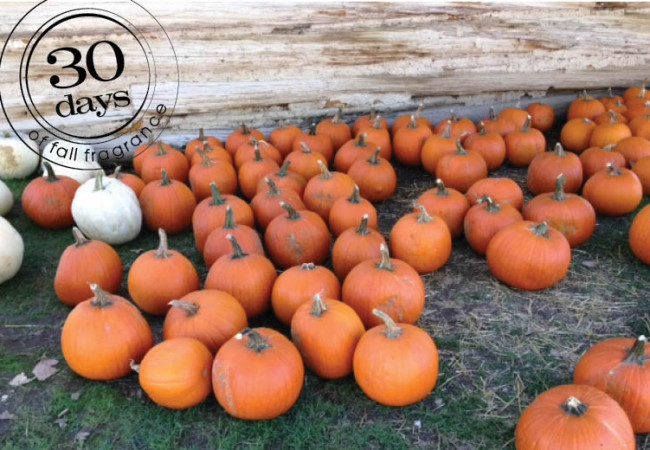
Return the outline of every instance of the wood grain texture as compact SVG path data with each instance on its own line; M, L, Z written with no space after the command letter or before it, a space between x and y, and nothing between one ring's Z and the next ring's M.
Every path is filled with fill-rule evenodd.
M257 3L163 2L142 1L143 5L159 20L171 38L177 54L181 80L179 98L168 132L184 133L199 127L229 129L244 121L257 126L272 126L278 119L300 122L306 118L330 114L340 105L348 115L367 111L371 104L384 113L410 109L421 102L431 108L446 105L484 105L584 88L597 89L632 85L648 76L650 33L650 3L586 3L529 5L476 3L424 4L361 3L274 5ZM15 22L29 9L30 3L0 3L0 38L5 39ZM91 42L102 38L102 29L82 29L71 35L59 37L63 43ZM143 88L140 76L129 80L133 92ZM9 42L6 58L18 57ZM105 5L118 2L84 3Z

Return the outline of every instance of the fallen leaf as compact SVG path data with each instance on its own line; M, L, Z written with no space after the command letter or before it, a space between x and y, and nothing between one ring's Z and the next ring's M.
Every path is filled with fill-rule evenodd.
M584 267L590 268L592 269L597 267L598 266L598 262L595 260L586 260L581 263Z
M13 414L12 414L5 410L4 412L0 413L0 420L15 420L17 417Z
M81 391L77 391L77 392L72 393L70 397L71 399L71 400L75 401L79 400L81 393Z
M80 431L75 434L74 440L78 442L83 442L87 439L90 434L90 432L84 431Z
M43 381L49 378L53 375L59 371L54 366L58 364L58 360L52 359L46 359L40 361L34 368L32 371L33 373L39 381Z
M20 386L28 383L34 380L32 379L34 378L28 378L23 371L21 373L15 376L9 383L10 386Z

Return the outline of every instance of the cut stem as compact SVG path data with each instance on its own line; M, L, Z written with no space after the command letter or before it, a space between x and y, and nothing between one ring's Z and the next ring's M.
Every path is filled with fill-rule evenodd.
M614 176L619 176L623 173L615 163L609 162L611 163L607 163L608 174Z
M316 265L312 262L307 262L309 263L304 263L300 265L300 270L309 271L315 270L316 269Z
M223 227L225 229L236 229L237 225L234 220L234 215L231 204L226 206L225 217L225 221Z
M232 253L231 259L239 259L244 258L248 256L248 254L244 252L240 245L236 239L232 234L227 234L226 237L230 242L232 246L233 250L233 255Z
M554 150L555 155L559 156L560 157L566 157L566 153L563 148L562 144L559 142L558 141L555 145Z
M648 358L645 354L645 350L647 339L644 335L640 335L635 342L628 355L624 362L630 364L635 364L643 366L645 362Z
M200 308L196 303L179 300L173 300L168 303L170 306L178 308L183 310L186 312L186 316L189 317L195 316L198 312Z
M300 142L300 144L302 148L302 153L308 154L312 153L311 148L304 142Z
M562 172L556 179L555 191L552 197L553 200L558 201L564 201L567 197L565 193L564 187L566 182L566 178Z
M312 307L310 314L316 317L321 317L323 313L327 311L328 309L322 298L321 293L317 293L313 296Z
M486 205L484 208L484 210L490 213L496 213L500 211L500 205L493 200L490 196L486 195L483 196L477 200L477 203L483 204L484 202Z
M285 201L280 201L280 206L286 210L288 214L288 219L292 221L299 220L301 217L299 213L290 205L289 204L284 202Z
M285 160L283 164L280 168L276 174L278 177L282 178L287 176L288 174L288 169L291 163L291 161L289 160Z
M46 170L46 181L49 182L56 182L60 179L56 176L52 166L48 161L43 161L43 166Z
M72 230L75 241L74 245L76 246L74 247L80 247L90 242L91 240L86 237L81 231L80 229L73 225Z
M548 236L549 227L546 221L533 225L531 228L531 230L535 236L540 237L548 238Z
M377 147L371 156L367 161L370 165L376 166L381 164L380 155L381 151L381 147Z
M402 328L397 325L390 315L376 308L372 310L373 315L379 318L384 322L385 328L384 332L385 336L389 339L394 339L398 338L402 336Z
M330 179L333 178L333 175L326 166L321 160L316 160L317 164L321 172L321 174L320 178L324 180Z
M167 236L165 230L161 228L158 229L159 241L159 245L157 249L155 257L158 258L163 258L165 259L171 257L171 255L169 252Z
M250 328L246 328L235 336L235 340L243 340L244 336L248 336L248 341L247 348L248 348L257 352L260 353L266 349L271 348L271 346L268 342L268 339L263 338L256 330Z
M435 184L436 184L437 192L437 196L442 196L446 197L449 196L449 192L444 184L444 182L439 178L437 178Z
M447 120L446 125L441 135L442 138L449 139L451 138L451 130L452 122L451 120Z
M433 218L428 212L424 206L416 202L415 206L419 211L419 212L416 219L417 223L424 224L429 223L433 221Z
M348 202L354 204L360 204L361 202L360 191L358 185L355 184L352 195L348 198Z
M565 413L575 416L580 417L584 415L589 407L589 405L583 403L575 397L571 396L561 406Z
M104 174L102 170L98 170L96 174L94 186L93 192L94 191L104 190L103 181L103 176Z
M167 154L167 152L164 147L161 141L158 144L158 150L156 156L163 156Z
M102 289L99 285L95 283L91 283L89 286L95 297L91 301L91 306L102 308L111 306L113 304L108 293Z
M282 193L281 192L277 185L271 178L267 177L264 178L265 182L267 185L269 189L267 195L270 197L274 197L278 196Z
M202 127L199 128L199 133L198 140L205 143L207 140L204 133L204 128Z
M355 145L357 147L367 148L368 146L366 142L366 138L367 134L365 133L361 133L358 137L356 142Z
M121 165L116 165L113 175L114 178L119 180L123 178L122 167Z
M362 218L359 226L356 230L356 233L364 236L370 234L370 232L368 228L369 215L368 214L364 214Z
M168 173L166 169L161 169L161 181L160 185L162 186L166 186L172 184L172 180L169 177Z
M310 125L309 132L308 134L312 136L315 136L316 134L316 126L317 126L315 121L312 121Z
M378 269L383 270L389 271L393 271L394 269L393 265L392 265L388 248L385 243L380 243L380 251L381 257L380 262L376 265Z
M215 182L211 182L209 186L210 186L211 194L212 198L211 205L216 206L222 205L225 204L225 201L221 195L218 187L216 183Z

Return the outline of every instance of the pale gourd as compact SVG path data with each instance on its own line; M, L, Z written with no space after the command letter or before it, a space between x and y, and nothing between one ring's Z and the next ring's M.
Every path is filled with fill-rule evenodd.
M23 260L24 246L22 237L14 227L4 218L0 216L0 243L3 243L0 246L0 284L12 278L19 270Z
M35 171L39 164L40 156L19 139L15 137L6 137L0 137L0 179L20 179L28 177Z
M99 171L94 179L88 180L78 188L73 199L71 208L73 217L77 225L85 235L92 239L100 240L113 245L125 243L131 241L139 234L142 223L142 214L138 200L133 190L117 179L105 177L103 172Z
M54 140L46 145L43 149L43 157L51 162L53 166L55 174L67 176L74 179L82 184L92 178L101 167L99 163L94 160L95 151L90 145L72 143L67 141L59 140ZM47 174L43 167L43 175Z
M13 201L13 196L10 190L4 182L0 179L0 216L3 216L10 211L13 205L14 199Z

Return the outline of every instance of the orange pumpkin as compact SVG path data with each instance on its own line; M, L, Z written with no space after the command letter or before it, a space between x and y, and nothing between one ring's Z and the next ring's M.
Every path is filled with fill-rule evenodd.
M427 172L434 174L436 169L437 164L441 157L447 154L452 153L457 150L456 139L451 137L451 121L447 121L447 125L441 134L435 134L429 137L423 144L421 152L421 161L422 165Z
M341 108L339 108L333 118L330 118L320 121L316 127L316 134L329 137L334 151L337 151L341 146L352 138L352 131L348 124L341 120L342 112Z
M480 153L472 151L465 150L461 143L461 137L456 142L457 149L455 152L443 155L437 163L435 172L437 179L441 179L444 183L452 188L464 193L477 181L487 177L488 173L487 165Z
M513 131L520 130L524 127L527 118L530 114L525 110L520 107L520 103L519 102L513 107L506 107L499 113L498 117L503 120L510 122L515 126Z
M629 122L630 122L639 117L644 116L650 114L650 100L643 100L645 102L632 105L633 104L626 104L629 109L623 114Z
M438 123L434 130L435 134L441 134L450 123L450 136L452 139L456 139L464 135L470 135L477 132L474 122L467 118L458 116L453 110L450 110L450 117L444 119Z
M273 286L271 297L272 307L276 317L286 325L290 325L297 309L302 305L310 302L315 295L319 294L329 299L340 299L340 283L336 276L328 269L322 266L317 266L312 263L305 263L298 266L293 266L280 274Z
M490 271L496 278L512 287L524 290L534 291L549 288L560 282L568 272L571 259L571 251L569 243L561 232L550 227L546 222L538 223L527 221L520 221L512 224L498 231L489 242L486 252L487 261Z
M594 118L593 120L597 125L601 125L609 123L621 123L626 124L628 121L625 116L619 113L612 109L609 110L602 114Z
M517 450L544 450L569 449L573 450L603 448L601 449L636 449L636 444L633 429L623 410L612 398L595 388L585 385L562 385L550 389L539 395L523 413L520 418L515 431L515 446Z
M645 206L635 217L630 228L629 235L629 244L632 251L637 258L646 264L650 265L650 206Z
M304 366L300 354L292 342L280 333L268 328L247 328L222 346L215 358L212 369L213 387L217 400L227 413L240 419L253 420L272 419L285 413L294 405L300 394L304 381Z
M349 169L348 174L359 187L362 196L372 202L381 202L391 197L395 192L397 185L397 176L395 170L388 160L379 156L381 152L378 147L370 158L357 160Z
M150 134L147 143L143 144L138 147L134 153L134 156L132 160L133 166L135 173L141 176L142 168L145 160L158 152L159 145L163 146L165 151L169 151L175 149L170 145L163 142L156 144L153 138L153 134Z
M120 290L123 272L123 266L119 254L108 244L98 240L87 239L78 228L73 226L72 230L75 242L64 250L59 260L54 280L54 287L57 297L65 304L73 306L92 297L93 293L88 286L91 281L102 286L110 293L116 293Z
M221 346L238 332L248 326L246 314L240 303L231 295L223 291L208 289L190 292L177 300L170 301L171 307L166 316L163 326L163 339L167 340L185 337L197 339L203 343L213 355Z
M136 175L122 172L120 165L117 165L113 174L108 176L117 179L125 184L133 190L138 198L142 190L146 185L143 180Z
M268 176L263 179L268 184L269 189L265 191L259 192L253 198L250 204L255 216L256 222L261 230L265 230L269 223L276 217L284 213L284 211L280 205L280 202L287 203L297 210L305 209L306 208L300 196L295 191L280 189Z
M344 280L349 272L358 264L366 260L381 258L380 245L387 245L384 237L377 231L369 227L369 219L368 215L364 215L361 220L359 226L355 228L348 228L337 237L332 249L332 263L333 269L339 279Z
M269 136L269 142L279 151L283 158L293 150L293 143L297 136L302 135L302 130L298 127L294 125L285 125L280 122L280 126L272 131Z
M566 194L564 190L565 179L563 173L557 177L555 192L540 194L529 201L525 206L523 212L525 220L536 222L546 222L565 236L571 247L577 247L587 241L594 232L596 224L596 214L590 202L575 194Z
M468 190L465 195L468 200L470 205L475 205L482 198L486 196L491 198L495 202L501 204L508 204L512 206L517 210L521 210L524 200L523 191L515 181L509 178L484 178L474 183Z
M299 151L293 151L287 155L284 161L285 163L289 162L290 164L291 170L300 175L307 181L311 179L311 178L321 173L318 164L319 160L324 165L328 164L327 159L321 154L317 152L313 152L309 146L303 142L301 145L302 149Z
M265 232L265 246L271 258L279 267L286 268L308 262L319 264L323 263L328 257L331 238L327 225L317 213L307 210L296 211L293 207L285 203L281 203L282 207L287 211L287 215L279 215L270 222Z
M239 170L244 163L255 159L255 152L258 148L263 158L264 157L273 160L279 165L282 164L283 157L279 151L273 146L265 141L259 141L252 137L249 141L241 145L236 151L233 159L235 168Z
M360 196L359 187L355 185L353 193L350 197L338 199L332 206L329 217L329 227L334 236L338 236L349 228L356 227L363 216L368 216L368 226L377 230L377 212L374 206L366 199Z
M80 185L76 180L66 176L56 176L49 162L45 161L43 165L48 173L43 177L38 177L33 180L24 188L21 199L23 210L28 217L39 226L50 229L66 228L74 224L74 220L71 211L72 200L77 189Z
M330 172L323 162L317 161L321 173L320 176L314 176L308 181L303 194L303 201L308 209L319 214L327 224L331 207L338 199L347 198L353 193L355 185L354 180L347 174L340 172Z
M642 115L637 117L629 122L629 127L632 132L633 136L637 136L642 137L646 139L650 139L650 115Z
M212 355L205 345L198 340L191 338L183 337L164 341L151 348L144 357L138 368L140 385L144 392L157 404L166 408L177 410L183 410L197 405L205 400L209 395L212 389L211 377Z
M506 154L506 146L504 141L500 134L494 133L486 133L484 123L480 121L479 126L479 132L465 137L462 142L464 147L468 150L477 152L483 157L486 162L488 170L494 170L500 167L504 162Z
M618 216L627 214L635 210L641 202L643 195L643 189L640 181L636 175L631 170L618 167L610 163L607 168L597 172L590 178L588 179L583 188L582 194L593 206L597 213L610 216Z
M515 131L505 136L506 150L507 159L510 164L516 167L527 167L536 155L545 151L546 147L546 141L542 132L536 129L530 128L531 118L529 115L521 130Z
M619 167L626 167L626 160L624 156L618 152L614 150L615 146L611 145L603 148L595 147L591 147L582 152L579 157L582 165L585 179L589 179L595 173L606 168L609 163L614 164Z
M367 331L358 342L353 359L353 369L356 382L368 397L377 402L389 406L405 406L422 400L430 394L437 382L439 367L439 357L437 348L432 338L423 330L415 326L404 323L396 324L392 318L382 310L376 309L372 313L384 322Z
M362 116L356 119L353 125L352 131L354 136L358 135L362 129L372 127L376 120L378 115L376 110L371 106L370 114ZM382 117L380 117L379 122L380 127L387 129L389 128L387 121Z
M633 86L626 89L623 94L622 97L626 102L634 99L640 97L650 99L650 92L646 90L646 80L639 86Z
M610 105L620 102L624 102L624 98L622 96L616 95L613 94L611 86L610 86L606 95L602 97L598 100L608 109L612 106Z
M366 332L363 324L354 310L343 302L328 297L322 298L326 294L316 293L311 302L306 302L297 309L291 322L291 333L292 339L301 354L306 366L317 375L323 378L332 379L342 378L352 373L354 352L360 338Z
M466 197L456 189L446 187L442 180L437 179L435 188L426 191L418 197L417 202L426 208L428 213L433 216L439 216L446 222L453 239L463 234L463 222L465 214L470 209L470 204Z
M266 177L258 182L257 191L256 189L257 194L270 190L270 185L266 182L266 178L270 179L276 185L278 189L283 190L289 189L295 191L302 199L302 196L306 182L305 178L301 175L289 169L291 161L285 161L278 171L270 174Z
M236 238L230 234L226 236L232 246L232 253L220 257L210 268L205 283L205 289L216 289L229 293L239 301L246 312L248 318L257 316L265 312L269 307L272 287L277 277L276 271L272 263L264 255L244 252L238 243Z
M252 209L245 201L234 195L221 195L216 184L217 183L210 183L211 197L203 200L197 205L192 216L192 225L197 249L202 253L205 242L208 236L211 231L222 226L225 222L225 213L228 206L232 208L233 212L234 222L238 224L246 225L250 227L254 227L254 217Z
M366 327L377 326L381 321L371 313L374 308L381 308L395 320L405 323L415 323L423 312L425 297L424 284L419 274L407 263L398 259L391 258L387 246L381 243L380 248L381 255L379 259L366 260L355 266L347 275L342 285L342 299L356 311Z
M146 226L151 230L164 229L171 234L179 233L189 228L192 222L193 212L197 204L195 196L187 186L179 181L170 179L163 168L161 180L155 180L147 184L141 193L139 200Z
M595 126L590 138L589 145L593 147L604 147L608 145L615 144L624 139L632 136L631 130L629 128L625 123L621 123L616 121L615 113L611 112L610 115L610 122Z
M259 182L272 173L279 170L279 165L272 159L262 156L259 148L259 144L255 142L255 158L244 163L240 168L238 174L239 187L243 195L250 200L255 196Z
M202 163L192 166L189 172L189 185L197 200L200 201L211 196L211 191L210 184L216 183L221 193L228 194L236 194L238 186L237 174L233 166L228 162L221 160L210 160L203 151L196 152L201 155L203 159Z
M360 133L357 137L346 142L336 153L334 159L334 166L337 171L347 173L353 163L360 159L368 159L379 147L375 144L367 142L365 133Z
M141 174L142 180L147 183L161 179L161 172L164 168L170 178L178 181L182 183L188 183L189 164L183 153L178 150L173 148L167 149L162 143L158 143L158 151L146 158L142 165Z
M483 118L481 121L484 125L486 133L495 133L500 135L503 137L513 131L517 129L516 125L507 118L501 117L496 116L495 111L493 106L490 106L489 111L488 117Z
M586 352L579 361L575 368L573 380L575 384L592 386L606 393L620 405L628 416L635 433L644 434L650 432L650 365L650 348L646 346L646 337L642 335L635 339L619 338L608 339L600 342Z
M357 134L366 133L366 139L369 143L373 143L381 149L381 156L389 161L392 154L392 144L389 129L381 124L383 119L380 115L377 115L371 127L363 128Z
M475 251L480 255L485 255L489 243L492 238L497 232L513 223L524 220L521 214L516 208L508 204L500 204L488 196L479 199L478 203L471 207L465 216L464 221L464 235L471 247Z
M203 163L205 158L210 160L221 161L225 162L233 166L233 157L222 147L217 146L213 146L208 143L204 143L203 148L194 152L190 160L190 168L197 164Z
M297 136L293 143L293 151L296 152L303 150L303 144L307 145L314 153L319 153L325 157L328 165L333 161L334 153L334 147L332 141L328 135L318 134L316 132L316 123L312 122L308 133L302 133L301 135Z
M205 151L205 146L206 144L214 148L223 148L223 144L221 140L214 136L205 136L204 129L199 127L199 133L198 138L192 140L187 143L185 149L185 155L187 159L191 164L192 158L197 151Z
M631 136L618 141L614 147L613 150L623 155L628 165L633 166L639 159L650 156L650 142L645 138L635 136Z
M527 106L526 111L532 118L531 125L534 128L543 132L551 129L554 123L555 116L553 108L548 104L536 102L538 103L532 103Z
M650 196L650 156L647 156L638 160L632 167L632 171L636 174L640 181L642 185L644 195Z
M585 90L574 100L573 100L569 106L567 114L567 120L578 118L588 118L592 120L596 117L606 112L605 106L595 98L588 95L586 90Z
M426 118L421 115L423 108L423 104L419 104L417 110L412 114L407 114L399 116L393 123L390 129L391 131L391 135L394 136L398 130L408 125L411 121L413 117L417 125L422 125L426 126L431 129L432 125L430 121Z
M424 142L433 134L429 125L416 122L416 118L413 114L408 124L399 128L394 132L392 145L395 158L400 163L411 166L419 166L421 159L421 152Z
M237 239L244 252L264 255L264 250L259 236L255 230L247 225L237 224L234 220L233 211L231 206L226 206L225 221L222 227L212 230L207 237L203 250L203 256L206 267L210 268L214 262L224 255L231 254L232 247L226 236L231 235Z
M541 153L534 157L528 168L527 175L527 186L529 191L534 194L554 191L557 177L562 173L566 183L564 188L566 192L573 193L578 192L583 183L583 169L582 164L577 154L565 152L560 142L556 143L554 151Z
M592 133L597 126L597 124L588 118L576 118L565 123L561 130L560 141L564 148L567 150L579 153L588 148Z
M240 128L232 132L228 137L225 144L225 148L230 155L234 157L236 150L243 144L249 141L251 137L252 137L259 141L266 139L263 133L256 129L250 129L246 124L242 123Z
M153 334L147 322L135 306L125 298L105 292L97 284L91 283L90 288L95 296L76 305L67 317L62 329L61 346L63 356L72 371L85 378L105 381L120 378L130 373L130 361L139 362L153 344Z
M179 252L168 248L166 232L162 229L158 230L160 241L158 249L145 252L138 256L130 267L127 279L128 292L131 298L138 307L149 314L160 315L165 314L169 309L169 302L199 288L199 276L191 261Z

